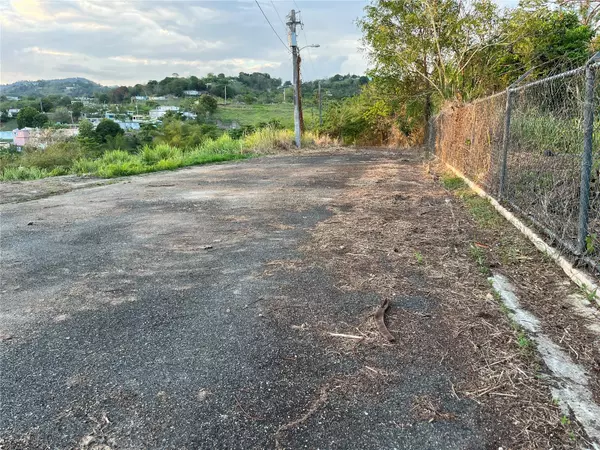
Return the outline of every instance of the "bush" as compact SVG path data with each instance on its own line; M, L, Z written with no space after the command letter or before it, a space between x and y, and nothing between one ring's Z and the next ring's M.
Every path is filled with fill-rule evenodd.
M270 152L277 149L286 150L294 148L294 133L290 130L279 130L269 127L258 130L251 134L246 136L243 141L244 147L253 151L266 152Z
M95 173L98 168L98 161L84 158L81 158L73 163L72 168L72 172L78 175L91 174Z
M41 169L37 167L26 167L20 166L18 167L6 167L0 175L0 181L32 180L36 179L40 179L49 176L49 172L45 169Z
M68 141L66 142L60 142L50 145L46 149L28 148L24 150L19 164L26 167L37 167L45 169L52 169L59 167L67 169L71 167L74 161L82 156L81 148L77 142Z
M154 146L145 145L139 153L141 158L143 162L150 165L166 159L181 159L182 153L180 149L176 147L171 146L168 144L158 144Z
M229 135L225 134L215 140L208 140L203 143L200 147L204 152L211 153L235 153L241 151L241 146L239 141L232 139Z

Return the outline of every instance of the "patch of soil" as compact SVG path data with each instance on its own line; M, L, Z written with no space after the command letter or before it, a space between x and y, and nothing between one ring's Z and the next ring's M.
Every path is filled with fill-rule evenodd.
M541 363L533 353L524 351L518 344L519 332L514 328L491 293L486 272L471 250L477 242L491 249L501 237L480 230L462 202L427 175L416 152L406 152L405 161L392 160L367 166L363 174L334 203L346 208L331 207L332 216L318 224L311 238L301 250L308 265L313 265L335 275L337 289L346 292L370 292L391 300L392 306L386 315L386 324L398 343L392 346L378 334L372 316L377 304L345 322L327 306L317 314L296 315L308 330L320 334L323 343L335 351L365 359L382 347L390 355L395 354L414 359L426 355L432 371L442 366L453 374L447 391L438 394L473 401L480 409L481 427L488 442L500 442L507 448L575 448L584 437L576 424L561 424L561 413L553 401L549 387L539 376ZM427 419L460 417L460 412L446 411L432 399L425 403L415 397L419 417L427 414ZM355 335L356 339L337 337L330 333Z

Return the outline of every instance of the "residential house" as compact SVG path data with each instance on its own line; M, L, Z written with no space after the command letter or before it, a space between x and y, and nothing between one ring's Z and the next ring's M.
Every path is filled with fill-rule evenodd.
M114 113L106 112L104 116L105 119L115 120L116 116L116 114Z
M175 106L172 106L162 105L150 111L149 114L151 120L157 120L163 117L168 111L179 112L180 108Z
M143 96L137 95L139 96L134 96L134 99L137 101L144 101L148 100L148 97L147 96Z
M18 101L19 99L19 97L17 96L7 96L7 100L12 101Z
M11 117L16 117L20 110L19 108L9 108L7 112L8 116Z
M186 96L200 96L200 91L196 90L184 90L183 93Z

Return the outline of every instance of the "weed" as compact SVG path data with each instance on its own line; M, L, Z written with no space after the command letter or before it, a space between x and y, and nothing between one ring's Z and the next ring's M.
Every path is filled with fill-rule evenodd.
M449 190L454 191L461 189L465 189L466 185L462 178L455 176L451 176L447 175L442 178L442 183L444 187L445 188Z
M485 228L496 229L502 225L502 218L492 206L488 200L470 191L468 193L464 193L461 197L475 220L481 227Z
M415 252L415 257L417 261L418 264L424 264L424 257L419 251Z
M6 181L29 180L40 179L46 177L50 175L46 169L42 169L37 167L26 167L20 166L18 167L5 167L0 176L0 181Z
M475 244L471 244L469 249L471 257L475 260L479 269L480 273L484 275L490 275L491 273L487 262L487 258L484 250L476 245Z
M560 419L560 421L561 425L565 426L569 426L571 423L570 419L566 415L562 415Z
M519 347L525 356L532 356L535 351L535 345L531 339L530 340L525 331L520 328L517 324L513 324L513 327L518 330L517 339L517 343Z

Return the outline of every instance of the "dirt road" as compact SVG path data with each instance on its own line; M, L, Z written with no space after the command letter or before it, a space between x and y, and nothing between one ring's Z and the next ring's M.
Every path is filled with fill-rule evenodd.
M2 448L93 448L97 449L178 448L478 449L571 447L588 438L579 428L563 419L548 387L536 374L543 371L535 357L519 348L516 332L493 297L479 261L469 253L478 229L461 203L424 172L418 151L365 150L340 154L275 157L147 175L2 207L2 273L0 329L0 432ZM380 336L371 314L385 297L392 301L385 321L397 342L390 344ZM573 288L558 275L565 291Z

